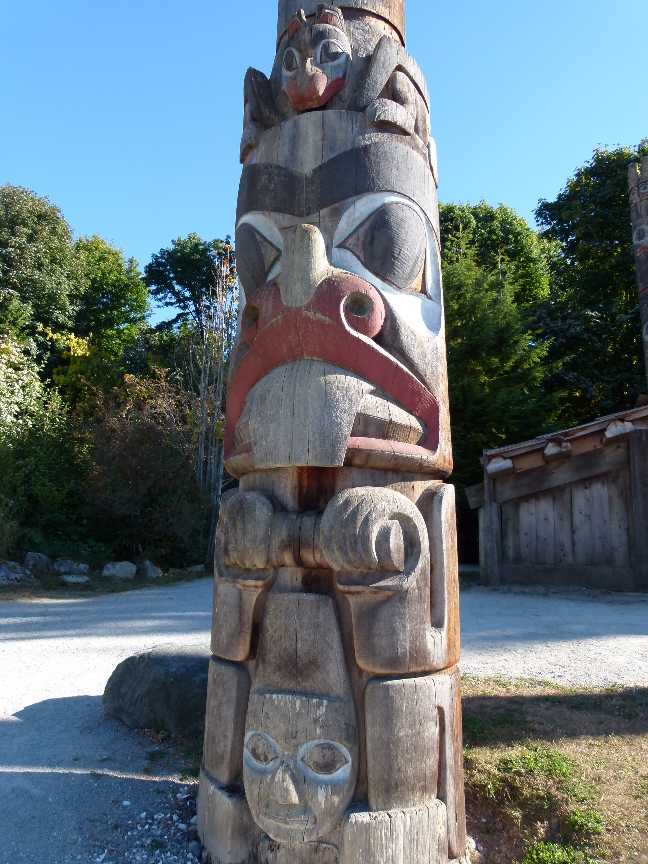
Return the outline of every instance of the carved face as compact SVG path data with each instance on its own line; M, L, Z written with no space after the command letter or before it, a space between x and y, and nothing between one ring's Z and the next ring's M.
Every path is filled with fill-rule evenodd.
M282 54L282 89L295 111L301 112L321 107L343 88L350 63L351 48L338 16L333 13L325 13L314 26L303 26L296 20L289 29L289 37Z
M357 737L353 707L347 702L287 694L251 694L248 709L244 750L244 780L246 796L253 817L259 826L273 839L279 842L301 842L319 839L336 827L351 800L357 779Z
M339 467L345 465L429 472L443 477L451 468L437 197L429 153L415 134L407 137L377 129L374 114L330 110L300 114L265 132L244 168L239 195L236 237L237 264L241 285L241 342L235 352L229 389L225 449L228 471L240 475L252 469L285 466ZM305 38L307 27L294 33L289 39Z

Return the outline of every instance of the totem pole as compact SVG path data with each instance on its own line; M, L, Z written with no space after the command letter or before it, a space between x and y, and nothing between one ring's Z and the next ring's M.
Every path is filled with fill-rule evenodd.
M241 483L223 499L215 549L215 588L204 758L200 780L198 824L203 847L214 864L442 864L465 857L466 843L460 706L458 581L453 487L443 482L452 469L441 281L435 145L430 135L428 90L420 70L404 48L404 0L342 0L329 6L308 0L279 0L277 55L270 78L251 68L246 76L235 250L241 289L239 332L230 363L225 439L226 468Z
M648 156L642 159L640 168L638 163L631 164L629 168L629 185L632 221L633 242L636 265L644 354L646 365L646 372L648 378Z

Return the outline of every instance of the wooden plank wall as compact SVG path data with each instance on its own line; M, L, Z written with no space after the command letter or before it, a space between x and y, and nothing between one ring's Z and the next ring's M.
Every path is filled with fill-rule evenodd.
M558 584L587 584L593 587L617 587L623 590L631 590L633 586L631 544L631 491L630 468L626 466L620 470L557 487L502 503L502 545L503 561L502 574L504 582Z

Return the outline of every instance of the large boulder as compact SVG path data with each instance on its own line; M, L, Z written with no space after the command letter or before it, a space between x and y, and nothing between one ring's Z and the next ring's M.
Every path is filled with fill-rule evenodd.
M52 563L48 556L41 553L33 552L28 552L25 557L23 564L24 569L30 572L35 578L43 578L49 575L52 570Z
M89 571L89 565L84 563L76 562L69 559L59 558L54 562L53 569L57 575L75 575L80 576L87 575Z
M208 648L184 648L174 645L161 645L150 651L129 657L118 665L108 680L103 696L103 704L109 714L121 720L130 728L150 728L161 727L173 733L194 731L204 727L208 672L210 652Z
M19 584L29 584L34 582L34 576L16 562L4 561L0 563L0 586L4 585Z
M126 561L120 562L111 562L105 565L102 572L102 577L107 578L130 581L134 580L137 570L136 564Z
M151 561L147 559L139 562L137 566L137 573L141 576L147 579L156 579L161 577L162 573L161 569L154 565Z

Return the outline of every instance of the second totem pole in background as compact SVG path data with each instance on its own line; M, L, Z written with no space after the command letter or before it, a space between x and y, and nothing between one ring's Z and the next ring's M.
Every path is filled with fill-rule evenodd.
M269 78L252 68L247 72L235 249L241 286L240 330L230 363L225 444L226 467L241 483L222 503L217 540L212 643L204 754L199 797L199 833L212 861L233 864L256 861L281 864L443 864L466 855L460 703L458 587L453 487L443 484L452 467L441 282L436 157L430 131L428 91L421 72L404 47L404 0L346 0L329 6L301 0L280 0L276 60Z

